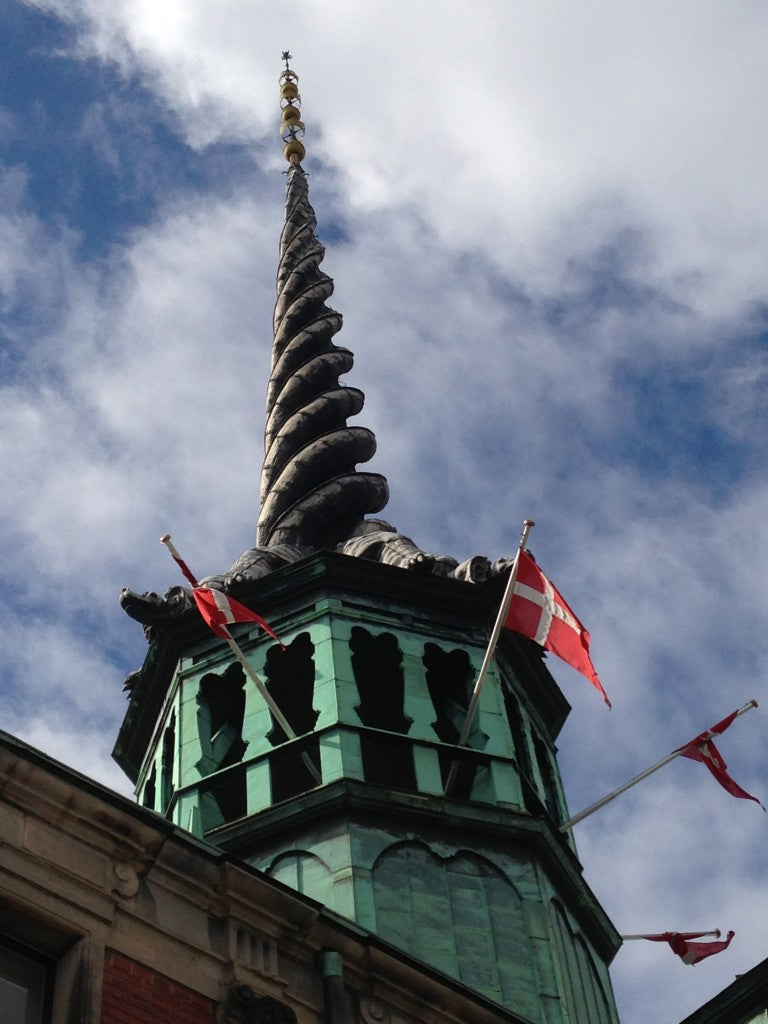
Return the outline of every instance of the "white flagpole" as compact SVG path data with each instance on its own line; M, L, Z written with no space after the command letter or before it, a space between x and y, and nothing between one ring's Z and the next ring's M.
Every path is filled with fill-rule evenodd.
M285 733L289 740L296 740L297 736L278 706L267 690L265 685L248 662L239 646L226 628L222 627L227 633L226 641L230 649L248 676L256 686L275 720ZM322 785L322 775L306 752L301 752L301 758L304 763L318 784ZM180 564L186 565L171 541L170 535L164 535L160 540L168 549L175 561ZM198 585L194 576L187 570L184 574L194 586Z
M722 933L720 929L715 929L713 930L687 933L682 933L686 935L690 934L696 937L695 938L707 937L711 936L716 938L720 937ZM643 934L633 934L629 935L621 935L622 941L640 940L649 938L648 936Z
M456 745L460 747L465 746L471 730L487 672L509 609L518 572L520 550L524 550L531 529L535 524L533 520L525 519L518 547L505 589L503 597L479 673L475 683L462 730ZM444 789L444 796L449 796L454 784L459 767L458 762L453 760Z
M613 800L669 763L677 757L681 756L685 747L677 749L655 764L605 796L576 815L560 826L559 831L564 832ZM738 717L744 713L758 706L757 700L752 699L737 711L735 717ZM715 737L713 732L705 736L703 741Z

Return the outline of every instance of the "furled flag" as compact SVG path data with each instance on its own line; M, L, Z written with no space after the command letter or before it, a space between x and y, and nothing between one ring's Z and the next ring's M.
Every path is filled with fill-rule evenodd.
M611 704L596 673L589 654L590 635L572 611L550 580L546 578L533 560L524 550L520 550L518 556L518 571L506 620L505 627L523 634L558 656L586 677L600 693L610 709Z
M667 932L654 935L643 935L642 938L652 941L667 942L672 950L676 953L685 964L693 965L710 956L719 953L727 948L735 934L733 931L729 931L725 940L709 942L699 942L689 941L711 933L702 932L696 933L687 933Z
M680 749L681 756L703 763L718 782L725 790L735 797L748 799L758 803L765 811L766 809L758 798L749 794L736 783L727 772L727 765L719 751L712 741L712 736L722 734L731 724L736 717L738 712L734 712L710 729L702 733Z
M197 579L171 542L170 535L164 535L160 540L168 547L172 557L192 587L192 593L195 603L203 618L214 634L224 639L233 639L225 625L239 622L255 622L279 643L284 651L284 646L276 634L262 617L234 599L226 596L223 592L199 586Z
M255 622L279 643L281 642L276 634L262 617L239 602L220 591L204 587L195 587L191 593L203 618L215 635L225 639L231 639L231 635L226 628L226 624L245 622Z

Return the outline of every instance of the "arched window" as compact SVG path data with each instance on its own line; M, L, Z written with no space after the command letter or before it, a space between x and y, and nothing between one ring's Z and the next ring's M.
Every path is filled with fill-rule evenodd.
M503 873L483 857L464 850L446 859L437 855L424 843L404 842L388 848L378 859L372 872L377 934L427 963L447 973L498 1002L534 1019L539 1019L536 979L521 897Z
M278 855L266 871L268 875L334 910L338 910L334 887L333 875L328 865L316 855L308 851L294 850Z

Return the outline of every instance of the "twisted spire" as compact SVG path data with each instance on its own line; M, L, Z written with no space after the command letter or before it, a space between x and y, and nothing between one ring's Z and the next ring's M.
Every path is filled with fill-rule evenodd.
M268 387L264 461L261 482L261 509L258 528L258 545L292 544L300 547L332 548L347 538L366 515L380 511L388 501L388 484L382 475L357 472L356 465L372 458L376 447L374 434L366 428L347 425L347 418L360 412L365 398L360 390L339 384L339 377L351 369L354 357L349 350L333 345L332 338L341 328L342 316L324 304L333 292L333 281L319 268L325 251L315 235L316 218L308 197L308 186L301 162L305 154L297 77L288 65L290 54L285 52L286 67L280 78L284 154L288 162L285 223L280 242L271 373Z

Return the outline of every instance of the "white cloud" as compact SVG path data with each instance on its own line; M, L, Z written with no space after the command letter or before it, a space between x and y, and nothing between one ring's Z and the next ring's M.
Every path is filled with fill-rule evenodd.
M9 318L11 350L0 413L4 577L18 612L0 618L13 694L11 727L61 759L110 782L116 776L106 757L123 705L119 678L142 657L143 639L115 604L120 585L163 591L176 577L156 537L169 530L200 575L220 570L253 541L281 194L276 89L280 50L292 46L304 96L312 196L322 222L344 227L344 239L329 244L325 268L338 282L333 304L346 315L340 341L358 356L349 380L368 394L360 421L376 429L380 449L370 467L387 475L393 496L385 515L426 548L461 556L510 553L525 515L538 519L531 547L591 628L596 662L616 708L610 714L580 676L548 660L574 710L561 738L561 760L573 810L578 810L748 699L763 696L766 561L764 272L768 241L764 61L765 7L756 3L580 4L453 3L407 10L378 3L337 5L332 25L325 5L308 1L297 16L263 3L79 2L42 5L67 17L87 16L78 49L141 74L197 147L218 137L275 142L264 179L225 198L164 196L156 216L97 265L74 258L76 238L37 220L29 209L23 168L4 174L0 250L3 310L26 309L28 319ZM754 906L766 896L761 810L726 796L698 765L680 761L581 826L576 834L587 877L622 931L733 927L733 949L693 971L660 947L636 943L621 950L613 971L624 1024L678 1019L764 956L768 941ZM721 741L736 780L765 799L762 710L742 718ZM683 383L663 409L654 394L672 379ZM715 456L708 436L727 437L734 453Z

